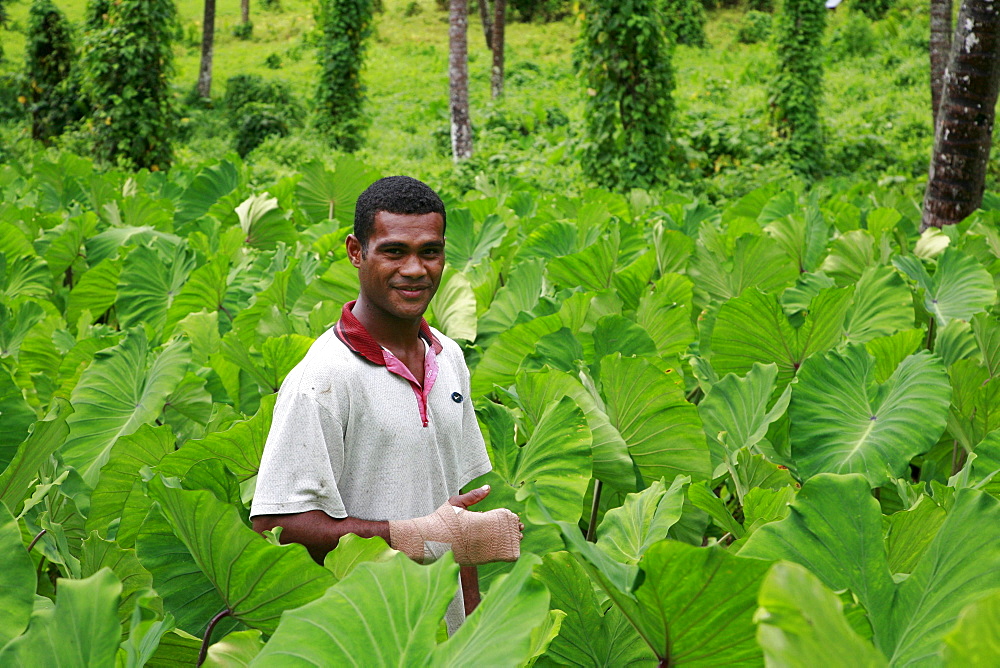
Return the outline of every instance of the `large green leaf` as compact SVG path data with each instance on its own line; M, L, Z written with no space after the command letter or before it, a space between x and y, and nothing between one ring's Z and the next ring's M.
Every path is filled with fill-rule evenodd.
M36 578L34 565L22 542L20 529L16 520L4 504L0 502L0 551L3 567L0 571L0 648L22 633L28 624L32 611L35 594Z
M492 391L494 384L504 387L512 384L523 359L534 350L538 340L563 328L562 320L559 314L552 314L515 325L500 335L487 350L473 372L471 382L472 395L478 396Z
M975 360L967 359L955 362L948 371L952 387L951 404L947 419L949 433L967 450L971 450L991 432L1000 427L1000 379L991 378L987 368L979 365Z
M664 478L672 480L678 475L689 475L694 481L708 479L711 474L708 449L696 407L686 401L681 384L672 372L666 373L646 359L609 355L602 362L601 392L606 404L609 419L627 445L631 456L645 481L650 482Z
M655 290L641 295L635 319L655 343L658 354L664 357L677 354L683 354L695 339L695 332L691 322L691 284L688 278L677 274L668 274L661 277L655 284Z
M0 653L0 665L32 667L52 666L88 668L114 665L121 633L117 612L121 584L109 569L102 569L90 577L82 580L59 579L55 606L39 608L33 614L28 632L8 644Z
M166 399L185 375L190 358L189 347L185 340L174 341L154 356L150 357L144 329L130 330L124 341L110 350L98 352L92 364L85 370L72 394L71 401L76 411L69 417L70 435L62 451L66 463L77 468L88 484L95 485L101 468L108 459L111 448L119 437L133 433L143 424L154 421L160 414Z
M88 577L105 567L110 568L122 585L119 614L122 621L128 620L132 615L140 596L151 588L153 583L152 576L140 563L133 549L124 549L114 542L101 539L95 531L84 542L81 557L81 577ZM149 604L162 615L162 604L157 600Z
M101 468L97 484L91 496L91 504L86 526L87 532L96 531L103 537L109 536L111 526L121 519L126 503L136 481L141 479L141 469L145 466L154 467L165 455L175 451L175 438L169 426L152 427L145 423L134 433L120 438L112 445L107 463ZM121 547L131 547L131 541L126 541Z
M566 612L559 634L550 645L547 655L563 665L598 666L610 668L647 665L651 666L657 661L650 648L642 642L637 632L618 607L612 606L605 611L598 603L591 580L577 560L567 552L554 552L546 555L535 575L548 587L551 598L550 607Z
M821 655L823 665L832 668L879 668L887 665L887 659L867 641L856 633L845 617L841 601L804 567L794 563L780 562L773 566L762 584L759 595L760 607L755 617L760 624L757 637L764 651L767 664L801 668L811 668Z
M512 326L521 312L529 312L537 305L543 286L544 263L540 260L518 263L512 270L506 284L497 291L489 308L478 321L478 336L480 340L500 334Z
M456 209L449 212L447 223L446 259L448 264L460 271L479 263L489 256L491 249L502 242L508 230L502 218L495 214L488 215L479 225L467 209Z
M141 246L131 251L125 259L118 280L118 295L115 303L119 320L126 327L144 324L156 331L162 330L166 322L168 311L176 295L180 293L195 265L195 257L179 245L168 251L159 251L153 247Z
M645 553L653 544L666 539L669 529L680 519L685 498L684 488L691 480L686 476L678 476L668 488L662 480L656 481L643 491L627 495L622 505L607 512L597 530L597 547L617 561L629 564L637 564Z
M550 281L560 287L568 288L581 287L586 291L598 291L611 287L612 275L617 257L619 244L617 234L597 242L576 253L552 259L547 266L547 275Z
M224 304L227 295L229 262L228 257L218 256L194 270L171 302L167 315L164 334L169 335L179 321L190 314L205 311L212 313L226 310Z
M196 490L189 491L167 485L158 477L149 482L150 495L160 504L161 510L204 574L209 579L235 619L267 633L273 633L283 611L300 606L319 597L334 580L330 572L313 562L303 546L295 544L280 546L271 545L242 523L234 507L218 501L211 492Z
M0 430L0 471L4 470L14 458L20 445L28 435L29 428L38 417L25 398L22 390L16 383L6 368L0 366L0 415L3 421L3 426Z
M207 213L220 199L237 189L241 184L240 173L230 161L224 160L217 164L206 167L198 173L184 192L175 215L175 223L180 225L197 220Z
M245 243L252 247L262 249L274 249L279 242L293 246L299 237L287 212L281 212L277 198L269 197L269 193L264 192L249 197L235 209L241 228L245 236Z
M35 423L30 435L17 451L7 467L0 475L0 503L4 503L13 512L19 512L22 503L36 478L39 469L64 442L69 432L67 418L72 412L72 407L63 399L55 399L45 419ZM8 427L5 418L4 428Z
M920 260L912 255L894 257L893 263L913 280L924 290L924 306L935 318L939 326L944 327L953 319L970 320L974 314L984 310L994 302L997 295L990 273L973 257L953 248L949 248L940 256L933 278L929 275Z
M793 389L790 407L792 450L800 475L807 478L822 472L844 473L853 472L862 473L874 487L901 475L913 457L927 451L936 443L946 424L950 393L947 376L939 360L926 351L906 358L884 384L878 385L874 378L874 358L860 345L848 345L843 352L833 352L807 360L799 372L799 381Z
M444 272L439 289L431 305L433 322L443 333L451 338L470 342L476 339L477 328L476 301L470 281L466 275L447 266Z
M948 666L958 668L969 666L987 666L994 662L1000 654L1000 591L996 591L970 604L962 610L957 623L945 638L944 658Z
M764 291L776 290L792 284L799 273L795 265L774 240L762 235L744 235L737 239L731 248L709 248L699 241L689 272L698 290L706 295L709 302L721 302L735 298L755 287Z
M296 194L304 212L314 223L329 219L336 219L344 226L353 223L357 198L369 184L380 177L357 160L349 156L342 156L337 160L335 171L330 173L320 161L312 161L302 166L303 177L296 186Z
M885 266L870 267L862 274L855 287L853 301L847 313L844 325L844 336L847 341L864 343L875 338L891 335L899 331L913 326L914 314L912 295L900 276L890 268Z
M712 335L712 364L720 376L730 373L744 374L756 363L778 365L777 387L782 390L792 379L804 360L812 354L830 349L840 341L844 319L850 304L851 293L849 288L831 288L822 291L813 299L802 323L796 327L787 318L776 297L752 289L724 304L719 311Z

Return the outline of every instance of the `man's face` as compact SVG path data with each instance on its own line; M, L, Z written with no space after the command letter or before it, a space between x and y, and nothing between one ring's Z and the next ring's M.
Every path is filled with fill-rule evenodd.
M360 244L352 234L348 237L347 247L352 264L359 269L360 291L366 303L393 318L412 320L421 317L438 288L444 265L444 250L443 219L439 213L419 214L398 214L381 211L375 215L373 231L368 241L367 252L363 253Z

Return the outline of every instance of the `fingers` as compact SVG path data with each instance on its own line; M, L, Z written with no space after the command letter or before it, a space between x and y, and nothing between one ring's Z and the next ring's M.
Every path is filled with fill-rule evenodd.
M486 498L490 492L489 484L465 493L450 497L449 502L451 505L463 508L467 508L481 501Z

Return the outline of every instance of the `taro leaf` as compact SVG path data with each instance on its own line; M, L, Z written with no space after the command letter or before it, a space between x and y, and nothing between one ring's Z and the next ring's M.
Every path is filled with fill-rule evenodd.
M947 666L957 668L969 666L988 666L995 662L1000 653L1000 590L989 594L966 606L959 615L958 622L945 637L944 659Z
M389 560L398 552L386 544L385 540L380 537L362 538L354 534L347 534L340 539L335 549L327 553L324 562L324 567L332 573L338 582L352 572L358 564L368 562L384 562Z
M593 473L595 477L619 489L632 489L635 484L635 476L627 447L617 429L611 425L606 414L600 407L594 397L576 377L564 372L547 369L542 371L518 374L517 391L521 407L532 425L537 424L546 408L565 396L570 396L584 412L592 435Z
M436 630L457 587L457 567L449 554L429 566L419 566L400 553L384 564L364 563L315 602L286 613L274 635L251 665L273 665L277 660L293 665L334 665L355 664L360 656L368 666L426 665L433 666L461 666L466 665L519 666L531 655L531 631L548 616L548 595L542 584L529 577L539 559L521 558L509 575L494 585L477 609L448 641L435 645Z
M1000 497L1000 463L1000 429L987 435L976 447L974 453L976 457L972 462L973 467L972 473L975 480L982 480L991 474L996 473L984 489L995 496Z
M707 295L709 302L721 302L738 297L754 287L767 291L779 290L793 283L799 273L794 263L774 240L762 235L744 235L737 239L731 251L725 252L721 249L710 250L699 241L689 272L698 291Z
M277 392L286 375L304 356L313 342L311 338L296 334L291 334L265 339L260 354L251 353L234 331L229 333L222 339L222 354L227 360L252 377L268 393Z
M887 337L878 338L868 342L864 345L868 351L875 359L875 373L874 378L877 383L884 383L892 374L904 359L917 351L923 341L924 335L923 329L908 329Z
M929 276L924 266L918 258L911 255L894 257L893 264L913 280L924 290L924 306L934 317L940 327L944 327L953 319L970 320L972 316L992 305L996 298L996 291L991 274L972 256L950 247L939 257L934 277Z
M744 528L735 520L723 501L712 491L707 481L701 481L689 487L688 498L694 506L703 510L715 521L717 525L733 536L738 539L744 536Z
M202 665L208 668L237 668L241 666L248 666L265 645L259 630L245 630L231 633L209 647L205 661Z
M639 356L655 356L658 348L647 332L640 326L620 315L615 314L601 317L598 321L591 337L585 340L585 357L590 364L592 378L600 381L601 362L606 356L617 353L624 357ZM587 349L591 349L592 340L592 353Z
M619 249L619 239L616 233L575 253L552 259L546 266L548 280L554 284L564 288L582 287L586 291L600 291L611 287L613 273Z
M946 517L946 511L930 498L922 495L914 506L907 510L896 512L887 518L886 544L889 569L893 573L911 573L922 556L938 532Z
M175 235L159 231L149 226L137 227L128 226L124 227L115 226L87 239L86 244L88 262L92 266L116 254L120 248L127 247L137 248L148 244L152 242L166 248L183 245L183 239Z
M760 224L767 223L764 229L771 238L775 240L796 264L800 272L814 271L825 253L830 227L819 208L813 205L807 207L802 211L797 210L790 213L778 212L774 216L766 206L759 219Z
M950 394L947 377L939 360L927 351L907 357L883 385L874 382L874 360L862 345L848 345L842 353L836 351L807 360L799 372L799 381L793 389L790 407L792 452L800 475L805 478L824 472L863 474L874 488L902 475L913 456L929 451L945 428Z
M91 496L91 505L86 524L87 532L95 531L102 536L109 536L109 528L115 520L121 518L128 498L136 481L141 477L140 470L145 466L154 466L166 455L174 451L175 439L169 426L152 427L144 423L135 433L120 438L113 445L107 462L101 469L98 482ZM121 547L132 547L129 543Z
M718 444L734 463L736 452L743 448L752 448L765 437L768 427L785 412L790 397L788 389L780 395L771 409L766 409L773 394L778 371L777 366L773 364L764 366L755 363L749 372L742 378L734 374L729 374L714 384L697 407L704 430L710 441Z
M163 330L167 320L167 314L175 296L181 291L195 265L194 255L178 244L172 251L172 255L166 258L156 248L141 246L131 251L125 259L118 280L118 292L115 304L118 316L123 328L146 323L154 332Z
M202 640L178 628L163 634L148 665L157 668L187 668L196 665ZM217 626L216 631L222 633L221 629Z
M641 492L628 494L622 506L608 511L597 530L597 547L615 560L629 564L637 564L651 545L667 538L668 531L680 518L685 498L684 487L691 482L689 476L678 476L667 489L664 480L657 481Z
M796 328L789 322L775 296L753 289L726 303L720 308L712 335L712 364L720 377L730 373L744 374L756 363L778 365L777 387L783 390L806 358L815 353L827 351L840 341L843 322L850 303L851 292L849 288L831 288L821 292L813 299L801 325Z
M206 577L210 580L234 618L266 633L273 633L282 612L305 604L321 595L335 581L331 573L313 562L303 546L295 544L280 546L271 545L242 523L235 508L219 501L211 492L197 490L189 491L169 486L159 476L149 482L150 496L159 503L163 513Z
M975 338L969 323L961 320L952 320L949 324L936 330L934 334L933 350L936 355L941 358L945 366L949 367L958 361L976 356L977 347Z
M492 249L502 242L508 230L502 218L495 214L490 214L478 225L468 209L456 209L449 212L447 224L447 242L445 250L448 265L460 271L466 271L470 266L478 264L488 257Z
M866 342L879 337L891 335L900 330L913 326L914 318L913 302L911 292L897 272L886 266L877 266L866 269L855 286L853 302L847 313L844 325L844 337L849 342Z
M140 563L133 549L124 549L114 542L101 539L97 532L92 532L84 542L81 560L81 577L88 577L103 568L110 568L122 584L122 588L119 609L119 617L123 622L129 619L138 603L138 597L153 586L153 577ZM156 599L147 603L156 611L162 615L162 602Z
M19 512L22 503L31 488L40 467L64 442L69 432L67 418L72 412L72 406L64 399L58 398L52 402L49 413L44 420L35 423L30 435L17 451L7 467L0 475L0 502L5 504L14 512ZM4 430L9 427L4 416Z
M22 441L27 437L30 426L36 421L38 416L25 399L22 391L5 367L0 367L0 415L3 421L3 427L0 431L0 471L3 471L14 458Z
M27 626L32 613L36 584L36 577L34 565L23 544L20 529L17 522L4 503L0 503L0 552L3 556L3 567L0 571L0 648L21 634Z
M21 345L25 338L46 315L41 306L33 301L27 301L9 308L0 303L0 357L13 357L24 365L24 355L20 355Z
M261 398L260 407L255 415L251 418L234 423L224 431L210 433L202 439L187 442L179 449L166 455L158 464L157 470L166 475L183 479L191 468L200 462L208 460L219 460L243 482L255 476L259 467L265 441L270 428L276 395L268 395Z
M210 313L225 311L225 306L228 284L229 258L219 255L194 270L171 302L167 315L164 335L170 335L177 323L190 314L206 311Z
M206 167L198 173L184 192L181 198L175 217L175 224L180 225L197 220L207 213L216 202L236 189L241 183L240 175L237 169L231 162L224 160L217 164Z
M279 242L294 246L299 237L289 214L280 210L277 198L272 198L265 192L256 195L252 195L238 206L235 210L245 237L245 243L251 247L267 250L273 250Z
M477 319L476 315L476 301L469 278L464 274L447 267L444 271L439 289L431 305L433 324L449 337L470 342L475 340Z
M320 161L312 161L302 166L303 177L296 186L296 194L302 209L313 222L318 222L328 219L335 219L343 225L351 224L354 219L356 200L369 184L378 179L379 175L369 169L359 161L349 156L342 156L337 160L335 172L329 172Z
M877 633L887 627L894 591L883 539L882 518L878 503L871 495L867 480L861 475L836 476L831 474L820 474L806 482L791 505L791 513L786 519L762 526L751 536L740 551L739 555L767 559L792 561L806 566L832 590L851 589L868 612Z
M135 539L136 552L142 566L152 574L155 590L162 597L164 609L173 615L178 628L200 637L204 635L209 622L215 615L227 608L213 584L202 571L186 546L174 533L170 524L157 506L153 506L143 522ZM231 617L221 619L215 630L219 635L243 627Z
M533 351L539 339L562 328L563 324L560 314L553 314L536 318L523 323L515 325L501 334L487 349L472 375L471 390L474 397L491 392L494 384L506 387L513 383L517 372L523 359Z
M114 665L121 633L121 629L117 614L118 602L121 585L109 569L103 569L88 578L79 580L59 579L55 607L38 609L33 615L28 632L12 641L0 652L0 666L52 666L85 668Z
M641 296L636 314L637 323L646 331L655 343L658 354L665 357L676 354L683 354L695 339L695 332L691 320L691 283L687 277L676 274L669 274L661 277L656 283L654 291L645 293Z
M949 433L967 450L971 450L991 432L1000 427L1000 380L990 378L988 370L972 360L959 360L948 370L953 390L951 397L951 404L947 420Z
M616 354L603 358L602 365L601 393L606 403L608 418L628 446L630 455L642 476L649 483L662 478L673 479L678 475L689 475L695 481L708 479L711 474L708 449L696 407L686 401L679 381L672 372L663 372L651 362L640 358L624 358Z
M166 399L161 421L173 428L177 436L177 442L182 443L190 439L201 437L211 416L213 403L211 394L206 388L206 380L190 371Z
M993 378L1000 375L1000 320L993 316L986 314L978 314L972 318L972 328L984 365L987 369L990 377Z
M548 587L551 598L550 607L566 612L559 634L550 644L547 654L561 664L612 668L643 665L652 666L656 661L655 656L623 614L619 607L612 606L605 611L599 605L590 578L575 558L567 552L555 552L546 555L535 575Z
M754 617L759 623L757 638L764 652L767 665L807 668L814 666L817 657L822 656L822 665L834 668L878 668L889 665L886 658L867 641L856 633L845 616L840 599L822 584L819 579L799 564L780 562L773 566L762 584L758 598L760 607Z
M771 564L732 555L721 547L699 548L668 540L651 546L639 564L645 578L634 594L641 612L638 622L639 632L660 658L667 658L670 665L760 665L760 648L756 645L753 618L759 585Z
M792 485L775 489L769 489L760 487L750 488L744 497L744 534L743 538L733 543L730 550L737 553L742 546L756 530L765 525L786 518L790 511L790 504L796 496L796 490Z
M140 668L150 661L163 637L175 627L173 615L168 614L164 615L162 609L162 600L151 589L137 595L128 619L129 627L127 638L121 643L117 666L122 666L122 649L125 654L123 668Z
M500 334L512 326L521 312L530 312L537 304L542 291L544 266L541 260L520 263L513 268L506 283L495 294L489 308L478 321L478 333L479 341Z
M7 259L5 254L0 251L0 296L4 302L11 303L19 297L31 297L43 299L48 299L50 295L52 278L47 265L44 260L36 256L24 256L16 258Z
M107 460L113 445L119 437L133 433L143 424L154 421L160 414L167 398L184 377L190 358L188 342L181 340L172 342L150 360L147 354L148 346L144 330L140 328L130 331L124 341L110 350L98 352L90 366L85 370L72 394L71 402L76 410L68 419L71 434L62 451L65 462L78 470L89 485L95 485L101 468Z

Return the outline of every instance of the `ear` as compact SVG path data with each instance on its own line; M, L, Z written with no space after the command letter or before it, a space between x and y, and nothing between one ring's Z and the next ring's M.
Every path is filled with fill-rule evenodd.
M362 259L362 247L360 242L355 235L349 234L346 239L346 249L350 260L353 266L357 268L360 267Z

